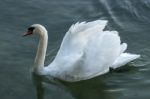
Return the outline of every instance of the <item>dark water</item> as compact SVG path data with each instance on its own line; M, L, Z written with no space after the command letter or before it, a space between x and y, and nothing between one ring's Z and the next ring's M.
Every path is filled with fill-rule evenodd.
M150 19L150 0L1 0L0 12L0 99L150 99L150 59ZM120 69L116 71L112 71L105 75L100 76L90 80L73 83L69 83L60 81L56 79L43 77L39 77L31 74L30 69L34 60L35 52L37 45L37 39L32 37L26 38L21 38L21 33L26 30L27 27L34 23L39 23L45 25L49 32L49 40L47 56L46 63L47 65L53 59L60 45L62 39L68 29L72 23L79 21L91 21L98 19L104 19L109 20L109 25L108 23L107 29L111 30L115 30L119 31L122 41L127 42L129 46L128 47L128 52L139 53L143 56L141 58L131 63L125 67Z

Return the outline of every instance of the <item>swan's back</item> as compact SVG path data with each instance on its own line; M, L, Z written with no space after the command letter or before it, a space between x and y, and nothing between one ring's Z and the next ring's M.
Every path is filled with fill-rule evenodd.
M63 40L59 50L53 62L46 68L52 76L56 77L63 80L70 81L77 81L82 80L89 79L94 77L105 73L108 72L110 67L119 56L123 53L127 46L124 44L120 45L120 38L117 32L115 31L103 31L107 23L107 21L103 20L96 20L98 21L89 22L85 22L77 23L71 26L69 30L66 34Z

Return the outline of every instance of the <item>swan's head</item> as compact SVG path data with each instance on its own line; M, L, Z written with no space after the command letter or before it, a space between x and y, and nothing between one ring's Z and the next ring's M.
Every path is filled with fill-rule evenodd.
M27 32L25 32L23 36L32 35L33 34L37 34L41 36L45 35L47 32L46 28L42 25L40 24L34 24L30 26L27 30Z

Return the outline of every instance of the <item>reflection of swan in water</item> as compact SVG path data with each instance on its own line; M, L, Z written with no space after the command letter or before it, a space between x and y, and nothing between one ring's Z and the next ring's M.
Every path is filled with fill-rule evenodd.
M53 79L48 77L48 78L44 76L40 76L33 74L33 81L35 85L37 93L37 99L101 99L99 98L105 99L103 98L110 99L117 99L110 95L110 92L106 91L109 87L110 86L106 86L105 83L102 83L103 78L106 79L103 76L99 78L99 77L92 79L84 81L76 82L72 83L59 81L60 80L53 80Z
M32 75L32 79L35 86L36 90L37 99L75 99L69 91L66 86L61 83L60 81L56 80L55 81L52 77L48 76L50 77L44 76L40 76L33 73Z
M42 77L38 76L33 73L32 78L36 88L37 99L44 99L44 90L42 84Z
M28 30L28 32L24 35L34 34L38 34L40 38L39 44L35 61L33 68L34 72L35 72L40 75L50 75L57 78L67 81L77 81L89 79L100 75L108 72L110 67L111 68L116 68L122 66L135 59L141 56L139 55L127 53L124 53L127 47L126 43L121 44L120 38L117 32L115 31L103 31L107 23L107 21L101 20L96 20L98 21L88 22L83 22L72 25L68 32L66 34L63 40L60 48L55 58L51 64L46 67L44 67L45 56L47 47L48 36L47 31L44 26L37 24L32 25Z

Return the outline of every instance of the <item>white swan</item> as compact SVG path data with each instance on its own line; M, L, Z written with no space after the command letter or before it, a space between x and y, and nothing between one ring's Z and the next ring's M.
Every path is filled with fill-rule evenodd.
M89 79L100 75L108 72L110 68L114 68L114 69L124 65L133 60L140 57L141 56L136 54L124 53L124 52L127 48L127 44L125 43L121 44L120 38L117 31L103 31L108 21L104 20L97 20L95 21L89 22L85 22L77 23L72 25L69 30L66 34L63 40L59 50L55 58L52 62L52 63L45 67L44 68L45 54L46 54L48 37L47 31L44 26L43 26L39 24L33 24L24 35L24 36L32 34L38 34L39 36L39 43L37 52L35 60L33 67L33 71L38 74L41 75L50 75L59 79L72 82L77 81Z

